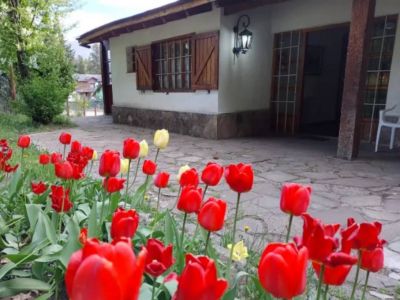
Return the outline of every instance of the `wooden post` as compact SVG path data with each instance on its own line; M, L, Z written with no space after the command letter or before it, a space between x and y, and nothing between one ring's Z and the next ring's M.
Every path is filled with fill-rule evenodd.
M365 89L365 85L367 66L367 56L374 16L376 0L353 0L352 13L348 48L342 102L340 126L337 154L338 158L352 159L356 158L358 154L360 141L360 120L362 112L363 96Z

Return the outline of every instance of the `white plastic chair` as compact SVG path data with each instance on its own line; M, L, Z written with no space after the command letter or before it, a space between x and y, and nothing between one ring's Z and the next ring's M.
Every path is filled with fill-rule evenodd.
M400 128L400 115L392 115L394 114L387 115L388 111L393 111L396 107L396 105L391 108L379 111L379 121L376 140L375 148L375 152L379 151L378 150L379 143L382 127L387 127L391 128L390 147L390 149L393 149L395 136L395 132L397 128ZM396 122L390 121L386 118L389 117L394 118L398 117Z

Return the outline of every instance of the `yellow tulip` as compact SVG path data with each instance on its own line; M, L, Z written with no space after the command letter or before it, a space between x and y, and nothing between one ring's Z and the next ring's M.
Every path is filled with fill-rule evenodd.
M142 158L146 157L148 154L149 149L148 144L146 140L142 140L140 143L140 148L139 157Z
M98 158L98 154L96 150L93 151L92 160L97 160Z
M160 129L162 130L157 130L154 135L154 141L153 141L155 146L160 149L165 149L167 146L169 142L169 132L165 129Z
M177 179L179 181L180 181L181 175L188 170L192 169L191 168L190 166L186 164L187 165L185 165L181 167L180 168L178 172Z
M245 246L243 241L240 241L234 245L232 258L233 260L238 262L243 260L247 258L249 256L248 253L247 247ZM232 247L232 244L228 244L227 247L230 251Z
M127 159L121 159L120 169L120 173L123 175L126 175L128 172L129 164L129 160Z

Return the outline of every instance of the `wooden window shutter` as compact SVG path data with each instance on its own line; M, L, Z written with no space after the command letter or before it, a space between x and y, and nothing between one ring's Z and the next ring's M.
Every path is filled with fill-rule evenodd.
M214 90L218 89L219 55L219 32L210 32L212 33L207 33L195 35L193 39L192 58L192 90Z
M152 66L151 45L147 45L140 47L136 47L135 52L136 68L136 72L137 90L153 90L152 77Z

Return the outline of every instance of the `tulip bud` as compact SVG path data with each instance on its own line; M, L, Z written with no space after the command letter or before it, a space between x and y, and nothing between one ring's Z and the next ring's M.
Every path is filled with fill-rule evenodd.
M154 141L153 141L155 146L160 149L164 149L167 147L169 140L169 132L165 129L160 129L162 130L157 130L154 135Z
M97 160L98 158L98 154L96 150L93 151L92 160Z
M139 157L142 158L146 157L148 155L149 147L148 149L148 144L146 140L142 140L140 143L140 146Z
M128 171L129 165L129 159L121 159L121 163L120 172L122 175L126 175L127 174L129 170Z

